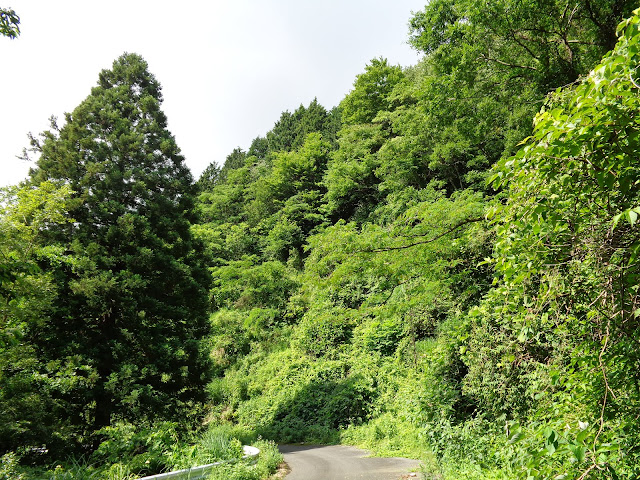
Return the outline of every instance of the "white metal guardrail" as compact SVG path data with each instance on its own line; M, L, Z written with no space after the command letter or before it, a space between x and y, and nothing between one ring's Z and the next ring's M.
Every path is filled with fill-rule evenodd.
M210 464L194 467L187 469L164 473L151 476L143 477L137 480L200 480L206 478L212 471L216 467L230 461L223 461ZM243 446L243 459L254 459L259 455L260 451L258 448L250 446Z

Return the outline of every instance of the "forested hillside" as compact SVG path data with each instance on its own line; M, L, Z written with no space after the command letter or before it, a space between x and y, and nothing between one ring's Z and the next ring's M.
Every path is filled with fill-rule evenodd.
M340 442L368 447L379 453L423 458L425 479L635 479L640 477L640 426L638 254L640 108L640 15L628 0L527 1L433 0L410 19L410 43L424 55L417 65L401 69L382 58L372 58L339 105L329 110L315 100L281 116L269 132L229 154L223 165L212 163L194 184L160 108L160 87L140 56L125 54L101 75L90 96L58 125L32 143L39 159L28 182L4 193L1 229L0 446L6 479L27 464L51 465L71 452L104 463L130 462L126 475L184 465L214 433L247 441L260 437L277 442Z

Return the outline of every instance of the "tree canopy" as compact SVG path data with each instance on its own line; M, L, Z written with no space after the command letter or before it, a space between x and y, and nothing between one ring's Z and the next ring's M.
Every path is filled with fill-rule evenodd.
M64 127L45 132L40 140L34 139L33 146L40 156L30 176L33 186L45 182L69 187L68 214L74 221L61 227L51 226L42 234L44 241L61 247L73 257L73 263L45 262L56 284L57 292L49 317L32 336L43 363L73 361L89 381L72 394L84 400L68 409L69 419L90 434L120 419L138 422L145 418L174 419L184 416L203 396L202 388L207 380L207 361L200 342L209 329L206 321L208 276L197 256L201 246L191 236L190 226L196 219L193 200L195 191L192 179L173 137L166 128L166 118L159 107L162 100L160 86L141 57L134 54L125 54L114 62L112 69L101 71L98 84L87 98L67 117Z
M161 87L140 55L125 54L99 75L99 82L59 129L56 123L31 145L40 157L28 183L4 192L0 222L0 450L18 454L24 464L43 460L42 448L60 451L75 445L94 462L117 461L123 451L137 472L165 469L169 458L195 458L195 447L175 447L178 429L210 429L199 441L215 444L222 429L243 439L260 437L279 442L360 444L382 454L421 456L426 474L441 479L611 480L639 478L640 423L638 262L640 202L638 185L640 12L629 1L433 0L410 18L410 43L424 55L418 64L404 68L374 57L336 108L327 109L316 100L280 115L270 131L231 151L222 164L212 162L195 185L161 111ZM14 456L0 462L0 474L18 471Z

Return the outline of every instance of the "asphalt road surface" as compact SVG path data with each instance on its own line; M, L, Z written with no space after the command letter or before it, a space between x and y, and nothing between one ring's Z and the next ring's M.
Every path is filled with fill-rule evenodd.
M281 445L279 448L291 470L284 480L398 480L420 465L418 461L402 458L365 458L368 452L353 447L339 446L285 445Z

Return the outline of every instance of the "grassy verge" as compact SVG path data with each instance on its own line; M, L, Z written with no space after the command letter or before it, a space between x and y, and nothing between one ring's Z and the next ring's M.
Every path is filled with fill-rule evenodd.
M208 479L212 480L260 480L268 478L277 470L279 464L283 461L283 457L279 452L275 443L268 441L261 440L254 443L255 446L260 449L260 454L256 463L254 464L244 462L240 462L221 466L215 469Z
M211 426L202 434L194 438L181 440L176 436L176 425L164 424L148 429L137 429L130 425L121 424L105 431L105 439L96 451L87 457L62 460L41 468L29 468L19 465L19 455L7 454L0 458L0 480L132 480L148 475L187 468L219 461L230 461L228 465L220 465L211 478L222 478L234 480L258 480L268 478L277 468L282 459L274 442L259 440L253 432L230 426ZM241 461L243 443L257 446L261 452L256 462Z

